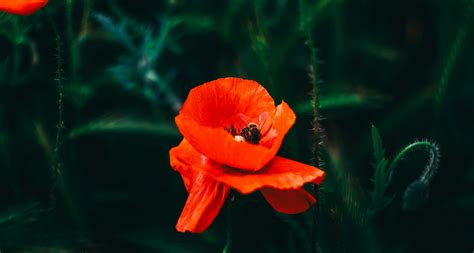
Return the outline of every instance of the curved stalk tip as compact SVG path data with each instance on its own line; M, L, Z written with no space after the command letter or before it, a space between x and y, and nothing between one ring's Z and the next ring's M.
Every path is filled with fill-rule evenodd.
M440 153L439 148L436 144L427 140L423 141L417 141L407 146L403 149L398 154L388 168L389 182L390 182L394 169L398 162L404 158L410 151L415 150L421 148L426 148L429 152L429 159L427 164L420 177L409 185L405 191L403 197L403 210L416 210L420 208L427 200L429 196L429 184L436 172L439 166Z

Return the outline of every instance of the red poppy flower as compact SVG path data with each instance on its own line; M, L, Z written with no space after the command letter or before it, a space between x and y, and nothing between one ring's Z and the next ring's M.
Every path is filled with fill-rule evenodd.
M277 156L276 154L282 143L284 137L295 121L296 115L284 101L276 107L272 98L262 86L254 81L237 78L222 78L193 88L175 120L178 127L184 138L180 144L170 150L170 161L172 168L180 173L189 195L176 227L177 231L203 232L213 221L223 204L231 187L244 195L260 190L267 202L277 211L289 214L304 212L316 201L314 197L302 188L304 184L310 182L320 184L326 174L315 167Z
M0 11L8 12L8 13L20 15L29 15L35 12L39 9L46 5L48 2L48 0L0 0Z

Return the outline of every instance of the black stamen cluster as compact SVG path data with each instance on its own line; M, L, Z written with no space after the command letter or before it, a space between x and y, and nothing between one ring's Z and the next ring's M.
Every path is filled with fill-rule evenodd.
M239 131L238 132L232 124L229 128L225 127L225 130L235 137L235 136L239 135L245 138L246 141L253 144L258 144L261 138L261 134L256 124L249 124L248 126L243 128Z

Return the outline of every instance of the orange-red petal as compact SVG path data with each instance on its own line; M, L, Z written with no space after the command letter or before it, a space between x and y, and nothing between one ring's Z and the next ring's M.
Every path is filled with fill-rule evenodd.
M203 232L208 228L219 212L226 199L228 193L231 188L219 182L214 180L203 172L197 172L195 177L193 177L193 181L185 206L177 223L176 226L177 231L182 232L188 231L194 233L199 233Z
M225 166L215 167L208 166L204 168L213 178L234 188L243 194L247 194L264 187L270 187L283 190L288 189L297 189L301 187L306 183L312 182L317 184L321 183L325 175L325 172L315 167L277 156L275 156L264 168L254 173L248 173L236 170Z
M227 132L222 128L213 128L202 126L191 120L181 116L177 116L175 119L177 125L184 138L189 141L196 150L213 160L222 164L245 170L249 170L254 171L259 169L265 165L272 157L270 149L265 147L244 142L237 142L232 135Z
M180 115L187 117L198 124L203 126L222 129L224 127L236 122L240 119L239 114L243 114L252 119L257 119L260 114L267 111L269 118L273 118L275 111L274 101L263 86L254 81L230 77L228 78L222 78L197 86L190 91L188 96L180 111Z
M295 113L293 111L285 101L282 101L282 103L276 107L276 110L274 120L271 131L276 132L276 137L273 141L271 146L272 154L275 155L278 151L282 143L285 136L293 125L295 123L296 117Z
M4 11L12 14L23 15L29 15L35 12L39 9L46 5L48 2L48 0L1 0L0 3L0 11Z
M212 160L219 163L238 169L252 171L258 171L272 159L278 151L286 134L295 122L296 116L289 106L283 101L277 108L272 123L272 132L276 132L276 137L272 140L270 148L264 146L251 144L246 142L239 142L235 141L232 135L225 131L223 127L210 127L202 125L190 118L180 113L175 119L177 125L184 138L189 141L194 148Z
M176 147L172 148L170 151L170 165L175 171L179 172L183 180L183 182L188 192L189 192L191 187L193 174L192 165L200 162L202 155L196 152L194 148L184 139L183 139L181 143Z
M183 175L192 171L204 171L215 180L225 184L235 189L244 194L248 194L261 188L268 187L279 189L297 189L309 182L320 184L325 176L324 171L312 166L301 163L288 159L276 156L263 168L257 172L251 173L234 169L227 166L224 166L212 161L194 149L188 141L184 139L177 147L173 148L170 152L171 165Z
M283 190L267 187L261 189L261 192L267 201L276 211L281 212L287 214L295 214L303 212L307 210L310 206L316 202L316 199L312 195L302 188L295 189L289 190Z

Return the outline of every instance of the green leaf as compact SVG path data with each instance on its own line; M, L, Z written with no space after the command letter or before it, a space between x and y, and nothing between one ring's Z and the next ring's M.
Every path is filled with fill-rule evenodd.
M318 109L323 111L337 109L354 109L358 108L362 109L367 108L375 108L379 107L381 103L385 100L385 97L379 94L368 94L350 93L345 94L337 94L329 95L321 97L319 102ZM313 108L313 104L312 100L308 100L295 106L295 112L301 114L312 113Z
M374 156L374 164L377 165L383 160L385 160L384 152L380 135L377 129L373 124L372 127L371 131L372 135L372 140Z
M69 136L71 138L76 138L81 137L85 135L100 134L114 133L155 135L167 137L179 137L180 135L174 123L168 122L163 122L157 123L137 120L124 118L119 119L109 118L102 118L86 124L73 129L70 131Z
M391 202L392 198L388 198L384 196L389 183L389 178L386 170L388 163L385 157L384 151L381 138L379 133L376 127L373 124L371 129L372 135L373 156L374 178L373 176L374 189L370 194L372 199L371 212L375 212L381 209L387 205Z
M45 210L41 209L39 203L35 202L31 202L16 206L0 213L0 224L3 228L8 225L17 225L27 223L35 220L37 215Z

